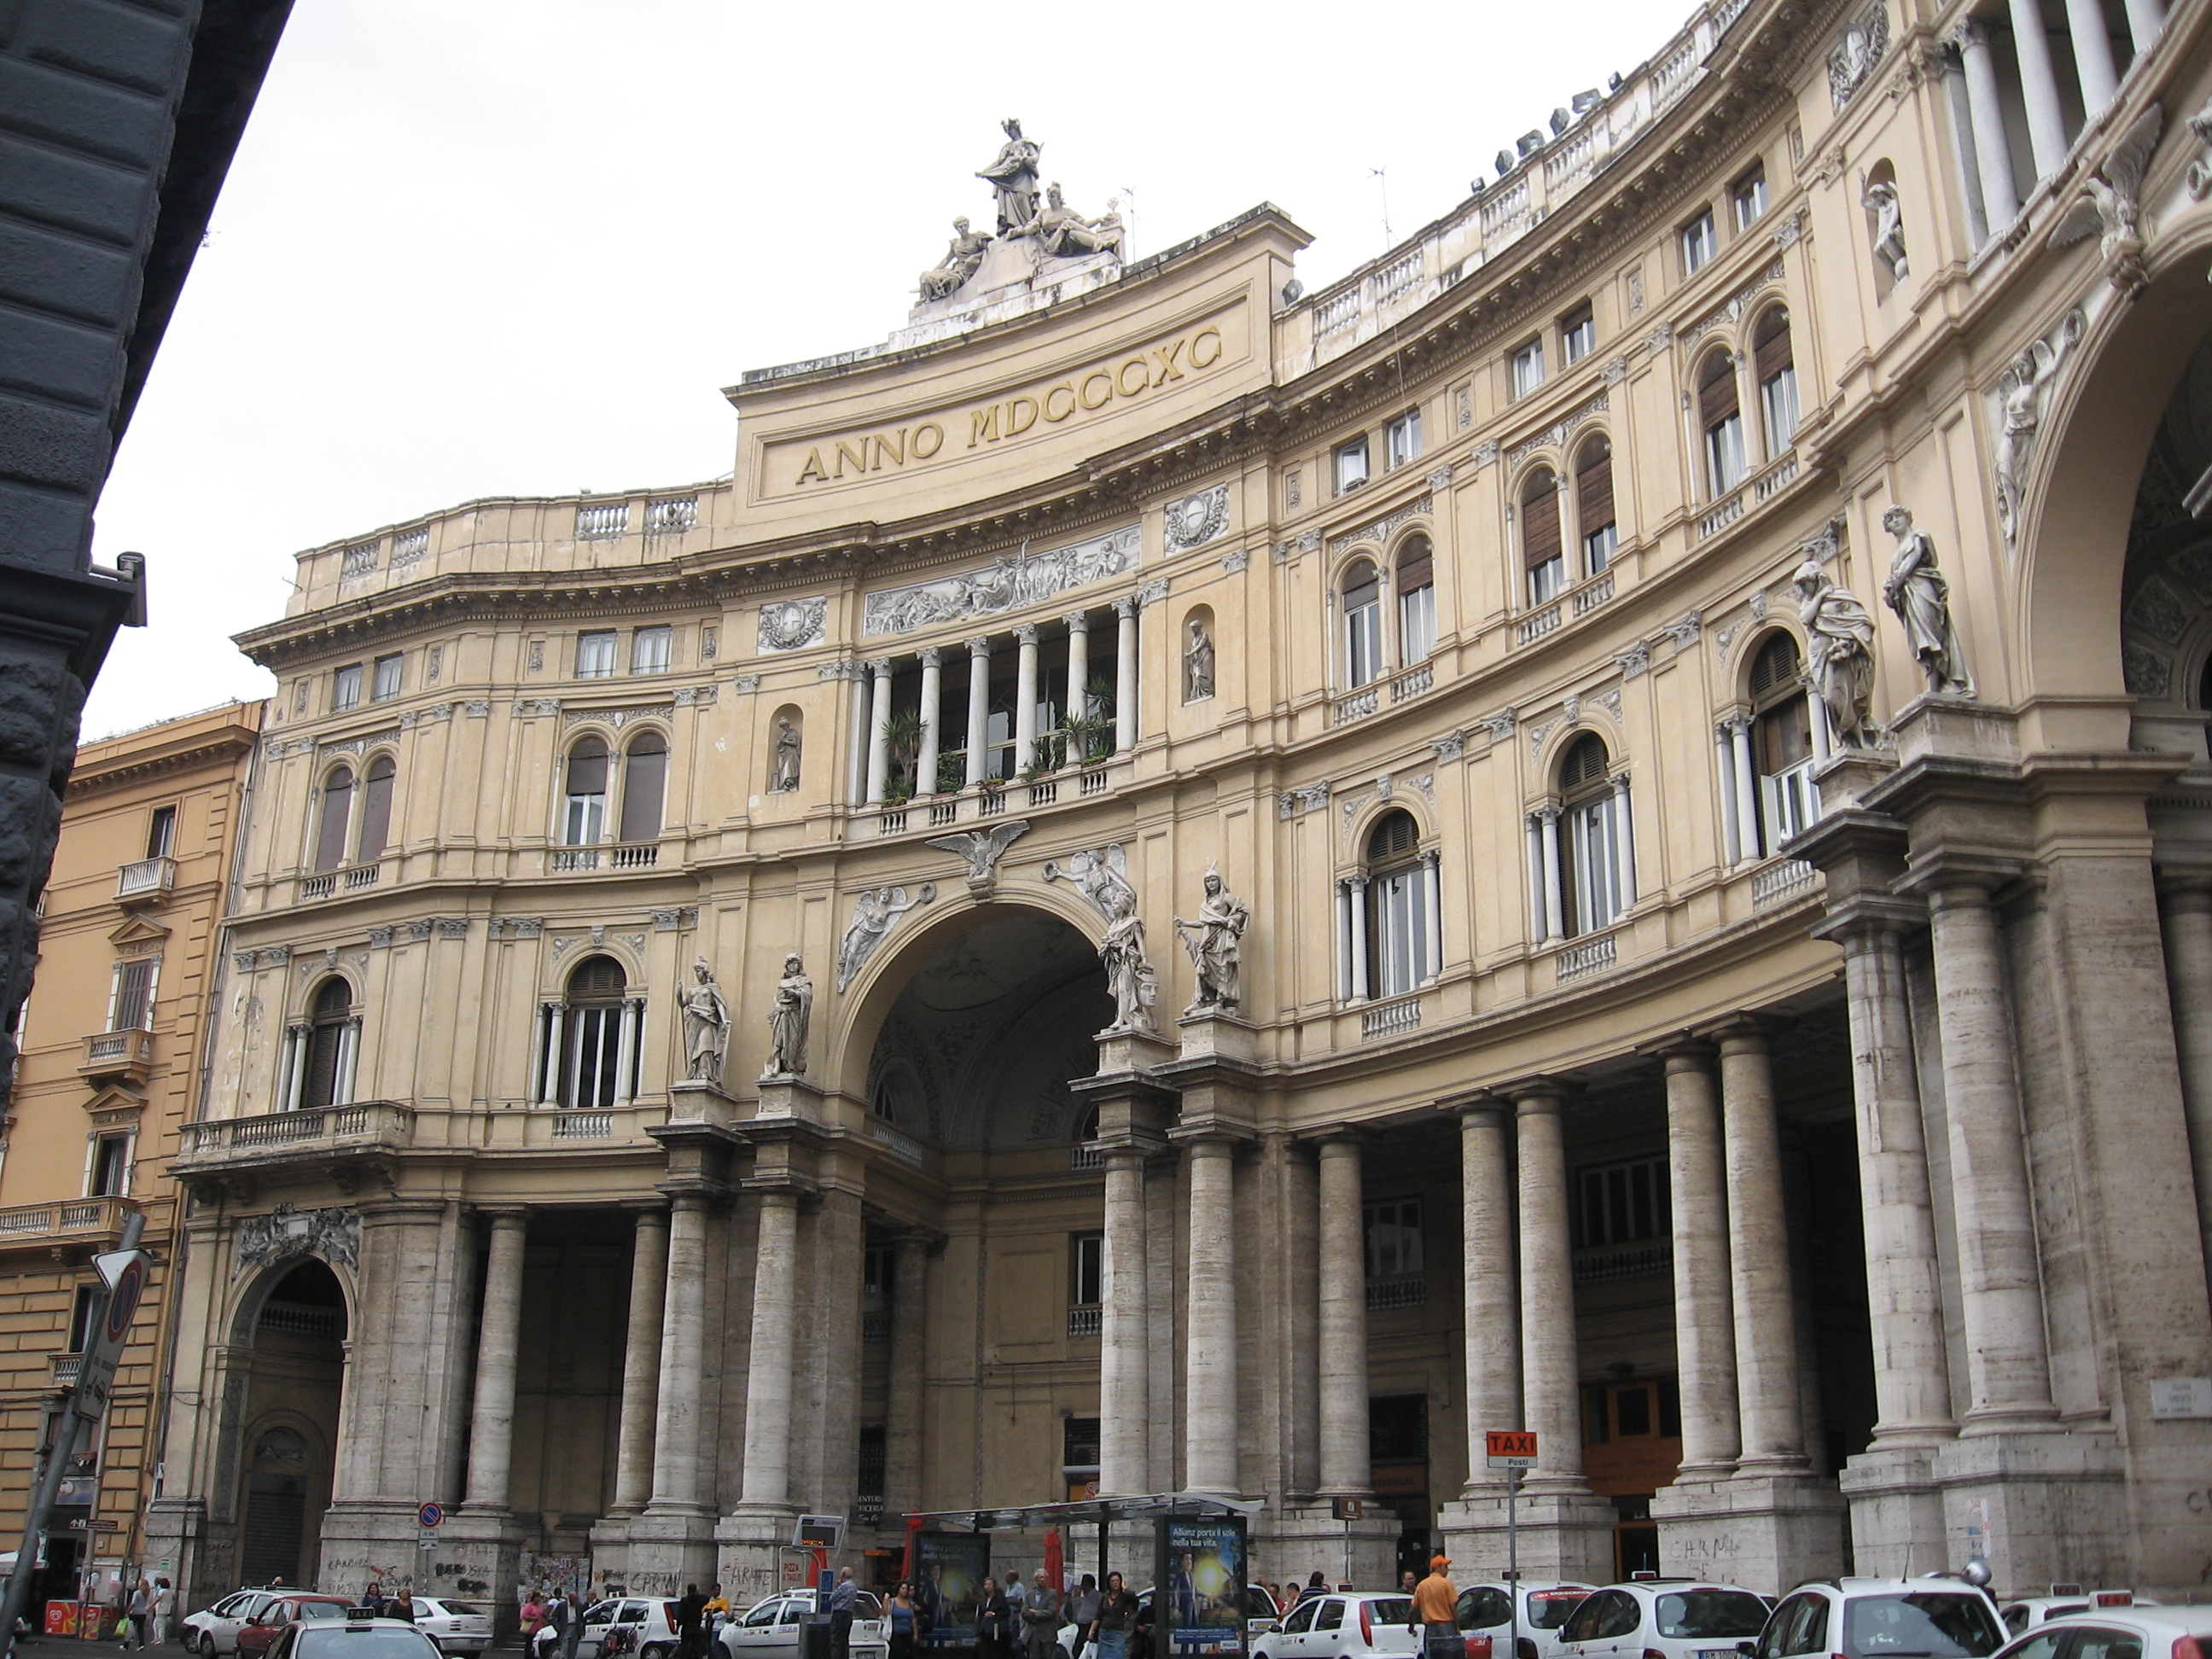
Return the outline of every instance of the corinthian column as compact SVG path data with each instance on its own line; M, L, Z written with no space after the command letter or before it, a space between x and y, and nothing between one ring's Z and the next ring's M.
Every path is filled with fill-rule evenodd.
M872 678L869 728L866 738L866 805L878 805L884 801L887 788L889 756L887 726L891 713L892 684L892 662L889 658L870 660L866 666Z
M1721 1119L1710 1044L1685 1042L1664 1053L1676 1345L1684 1449L1679 1480L1717 1479L1732 1473L1741 1447L1736 1389L1736 1359L1730 1295L1727 1206L1719 1200L1726 1190Z
M922 721L914 793L918 798L937 793L941 720L943 650L933 646L920 653L921 669L921 714Z
M1997 920L1984 880L1940 877L1929 895L1951 1160L1952 1188L1971 1403L1962 1426L1966 1434L2041 1426L2056 1418L2051 1391L2034 1219L2027 1174L2013 1025Z
M659 1379L660 1342L667 1282L669 1213L656 1205L636 1212L621 1399L614 1511L627 1515L642 1509L650 1498Z
M1039 658L1039 635L1036 626L1025 623L1014 629L1018 646L1014 768L1017 776L1031 769L1036 763Z
M521 1300L527 1220L526 1212L499 1211L493 1214L480 1325L465 1509L500 1514L508 1507Z
M701 1376L704 1322L708 1199L699 1194L679 1194L673 1199L660 1351L661 1368L651 1510L690 1510L701 1508Z
M1192 1490L1228 1494L1239 1491L1237 1311L1234 1243L1234 1146L1225 1138L1206 1138L1189 1142L1188 1316L1186 1365L1187 1418L1186 1486Z
M789 1502L793 1366L795 1341L795 1298L799 1193L786 1187L762 1190L756 1257L750 1356L748 1376L742 1501L747 1504L782 1505Z
M1370 1487L1368 1364L1361 1146L1356 1137L1343 1136L1323 1141L1319 1152L1319 1322L1320 1491L1326 1495L1359 1497Z

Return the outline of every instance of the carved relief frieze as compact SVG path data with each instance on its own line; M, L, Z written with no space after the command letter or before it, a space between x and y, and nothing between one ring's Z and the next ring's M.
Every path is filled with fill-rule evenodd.
M1328 549L1331 558L1355 544L1386 542L1397 529L1413 518L1429 516L1432 511L1432 497L1425 492L1391 513L1348 532L1329 538Z
M1225 482L1168 504L1164 508L1164 551L1170 556L1201 546L1223 534L1227 526L1229 485Z
M1778 258L1757 276L1737 290L1729 299L1681 332L1679 337L1684 346L1691 345L1711 330L1739 321L1750 301L1765 289L1779 283L1784 276L1784 263Z
M1564 446L1568 438L1593 416L1609 410L1609 392L1602 389L1586 403L1558 420L1550 426L1522 440L1507 453L1508 470L1516 468L1538 449Z
M812 596L763 605L759 611L757 633L759 653L764 655L791 652L822 643L826 635L827 596Z
M1058 594L1123 574L1137 568L1141 550L1141 526L1130 525L1101 536L1060 548L1001 556L985 568L928 581L869 593L865 599L862 632L866 636L903 634L940 623L1001 613L1042 603Z
M349 1207L332 1207L301 1211L282 1203L267 1215L246 1218L239 1222L233 1255L231 1277L235 1279L265 1264L312 1254L349 1270L358 1266L362 1222L358 1212Z

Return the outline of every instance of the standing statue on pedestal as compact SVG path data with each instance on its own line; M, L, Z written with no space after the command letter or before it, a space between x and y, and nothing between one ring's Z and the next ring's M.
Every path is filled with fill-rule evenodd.
M1228 890L1218 870L1209 869L1204 882L1205 896L1194 921L1176 916L1173 921L1197 971L1197 994L1185 1013L1232 1012L1239 1006L1241 994L1241 940L1250 922L1249 908Z
M925 302L945 299L963 286L981 266L991 238L971 233L968 218L959 217L953 222L955 234L940 264L921 274L919 281L920 298Z
M1184 652L1185 685L1183 701L1187 703L1210 699L1215 695L1215 648L1199 618L1193 617L1188 623L1189 638Z
M1897 550L1883 588L1884 599L1901 621L1915 655L1925 672L1928 693L1966 697L1976 696L1950 611L1948 584L1937 568L1932 540L1923 532L1915 531L1909 510L1893 504L1882 514L1882 526L1897 538Z
M771 1041L768 1059L761 1080L803 1076L806 1071L808 1036L814 992L799 953L787 954L769 1021Z
M1872 748L1881 736L1870 716L1875 626L1871 615L1853 593L1831 582L1818 559L1808 559L1793 579L1802 598L1800 615L1808 639L1807 680L1826 707L1838 735L1845 745Z
M728 1006L705 959L694 962L695 982L685 989L681 1002L687 1060L687 1078L720 1085L731 1027Z
M1098 951L1115 1006L1115 1030L1157 1030L1153 1008L1157 995L1157 975L1147 958L1145 924L1133 910L1133 894L1131 906L1110 921Z
M1024 137L1018 118L1006 118L1001 124L1007 138L993 164L975 175L994 185L997 194L997 229L1000 235L1017 234L1037 216L1037 166L1041 153L1040 145Z
M769 788L771 793L790 792L799 788L800 775L801 738L788 716L780 714L777 718L773 749L773 761Z
M1902 283L1909 274L1907 255L1902 226L1901 202L1895 183L1883 179L1864 184L1862 204L1875 216L1872 249L1878 262L1888 271L1893 283Z

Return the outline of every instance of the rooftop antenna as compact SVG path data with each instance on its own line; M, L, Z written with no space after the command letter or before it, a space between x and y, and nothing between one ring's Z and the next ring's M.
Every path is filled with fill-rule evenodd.
M1381 198L1383 238L1386 246L1394 241L1388 204L1387 183L1387 167L1370 167L1368 175L1377 179Z

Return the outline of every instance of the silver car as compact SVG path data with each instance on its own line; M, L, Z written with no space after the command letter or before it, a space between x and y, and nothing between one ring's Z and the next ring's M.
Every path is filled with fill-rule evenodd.
M432 1596L415 1596L410 1603L414 1624L434 1641L442 1653L474 1655L483 1652L491 1643L493 1626L489 1607L483 1603Z
M188 1653L201 1656L201 1659L219 1659L236 1653L238 1632L264 1607L279 1597L267 1589L247 1589L228 1595L205 1609L190 1614L184 1620L181 1640Z

